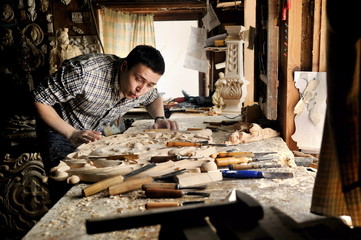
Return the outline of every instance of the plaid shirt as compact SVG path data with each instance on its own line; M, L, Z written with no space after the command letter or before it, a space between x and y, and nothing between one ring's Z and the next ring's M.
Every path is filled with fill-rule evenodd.
M114 55L98 54L86 54L64 61L62 67L46 81L41 83L33 92L34 101L53 106L64 120L79 130L95 130L100 131L112 121L122 116L131 109L139 105L147 106L160 96L156 88L153 89L141 96L133 99L119 100L120 91L119 78L120 70L120 66L122 59Z

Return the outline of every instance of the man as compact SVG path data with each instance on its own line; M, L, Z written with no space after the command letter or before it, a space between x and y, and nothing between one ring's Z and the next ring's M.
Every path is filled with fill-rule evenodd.
M46 170L56 165L68 154L74 151L78 145L95 141L102 138L102 130L112 121L122 116L135 106L144 105L148 112L155 120L153 128L167 128L173 130L178 130L177 122L168 120L164 116L163 101L155 86L165 70L164 59L159 51L149 46L141 45L134 48L124 60L114 55L100 54L86 54L64 61L62 67L34 90L33 94L36 108L39 116L38 127L38 138L42 148L42 153Z

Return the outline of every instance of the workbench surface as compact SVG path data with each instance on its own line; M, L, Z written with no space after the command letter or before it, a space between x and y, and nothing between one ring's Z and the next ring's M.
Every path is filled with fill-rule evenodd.
M145 197L142 189L125 194L108 197L102 192L89 197L81 197L81 191L87 184L82 183L73 186L26 235L23 239L142 239L157 239L160 227L159 225L155 226L91 235L86 234L85 222L88 218L107 217L138 212L147 211L144 206L147 202L164 201L164 199L153 200ZM221 181L210 183L205 191L210 193L210 197L206 198L187 196L182 197L181 201L204 200L208 203L223 201L225 197L233 188L248 194L255 199L264 207L276 207L297 222L302 222L315 219L320 217L310 213L311 197L316 173L303 166L283 167L282 171L292 172L295 177L288 179L247 179L233 180L225 179ZM292 160L293 155L281 137L275 137L260 141L232 146L240 151L266 152L274 151ZM230 120L221 116L191 118L177 115L177 119L183 130L189 127L202 127L203 121L209 121ZM141 120L134 123L135 128L129 128L128 133L140 128L148 128L152 124L152 120ZM219 131L214 133L215 142L226 140L230 133L226 131ZM179 199L167 199L167 201L180 201ZM228 150L220 147L220 151Z

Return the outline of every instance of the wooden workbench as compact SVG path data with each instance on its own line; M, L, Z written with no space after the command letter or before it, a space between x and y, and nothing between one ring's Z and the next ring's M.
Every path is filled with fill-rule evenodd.
M147 227L101 234L90 235L86 233L85 223L86 219L146 211L144 204L151 201L163 201L145 198L142 189L125 194L107 197L103 192L89 197L81 198L81 190L88 185L82 183L73 186L66 195L57 202L53 207L27 234L23 239L142 239L157 239L160 226ZM293 172L294 177L289 179L260 179L224 180L209 184L205 191L211 194L209 198L202 198L191 196L184 196L181 200L206 200L206 204L224 200L225 196L234 188L248 194L257 200L264 207L274 206L298 222L302 222L314 219L318 217L310 213L310 208L313 184L314 184L315 172L307 170L304 166L282 168L282 171ZM275 151L284 157L291 158L294 156L280 136L265 140L232 146L240 151L251 151L255 152L264 151ZM195 118L188 115L174 115L181 126L181 130L191 127L204 127L204 121L215 121L237 119L237 116L203 116ZM149 128L153 120L141 120L135 122L128 132L137 131L141 128ZM215 143L226 139L231 132L219 131L214 133ZM218 148L219 151L225 150L229 147Z

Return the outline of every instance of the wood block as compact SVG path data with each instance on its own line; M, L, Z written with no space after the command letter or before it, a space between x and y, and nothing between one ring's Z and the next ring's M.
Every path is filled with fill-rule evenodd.
M219 171L210 171L212 172L198 173L185 173L174 177L175 181L179 183L180 187L187 187L191 186L200 185L223 180L222 173Z

